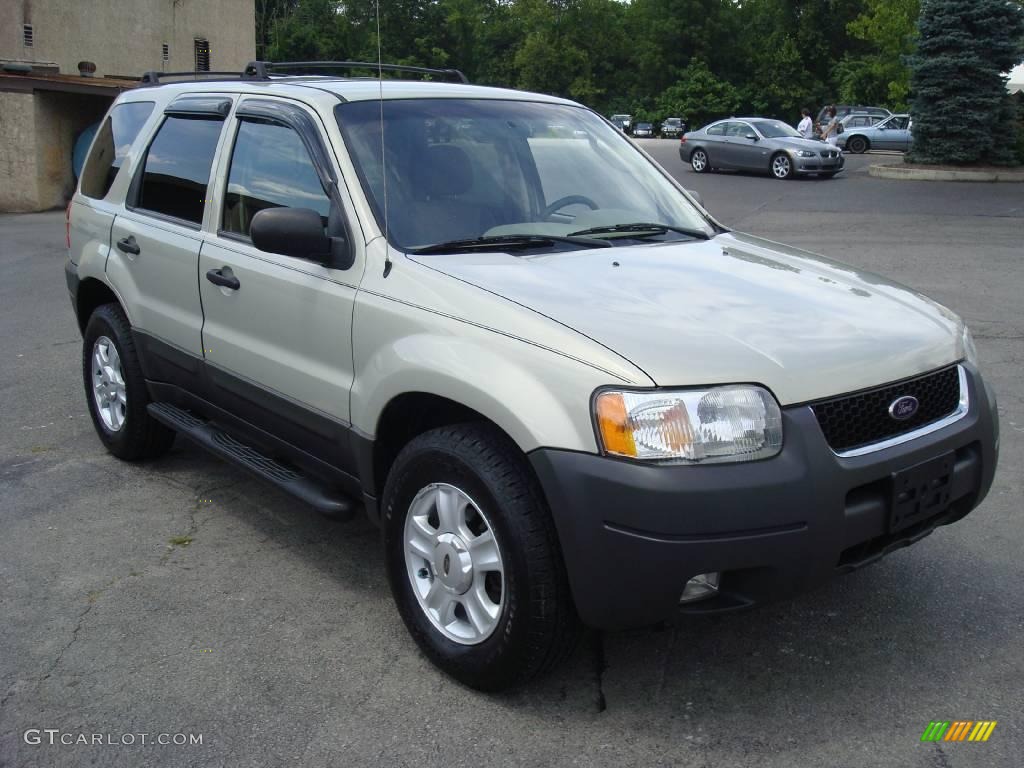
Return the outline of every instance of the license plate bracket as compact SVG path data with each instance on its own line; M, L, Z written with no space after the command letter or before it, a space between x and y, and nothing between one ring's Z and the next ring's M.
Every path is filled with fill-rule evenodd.
M895 532L907 528L921 521L941 515L950 506L953 471L955 464L955 452L951 452L893 474L890 507L889 532Z

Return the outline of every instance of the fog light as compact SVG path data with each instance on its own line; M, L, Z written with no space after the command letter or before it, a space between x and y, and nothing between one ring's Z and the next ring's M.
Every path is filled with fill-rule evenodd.
M720 572L711 572L713 573L700 574L690 579L687 583L679 599L680 604L693 602L714 597L718 593L720 578Z

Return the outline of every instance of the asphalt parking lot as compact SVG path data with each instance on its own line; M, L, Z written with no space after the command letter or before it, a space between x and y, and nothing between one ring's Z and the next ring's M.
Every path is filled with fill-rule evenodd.
M1024 185L889 181L866 175L872 155L848 159L848 171L833 180L780 180L739 174L696 175L680 162L675 141L641 142L727 226L804 247L902 281L961 312L973 328L984 370L1000 396L1003 453L993 489L982 506L962 522L798 600L739 615L691 620L678 628L587 636L567 666L554 675L508 694L483 696L446 679L420 655L391 605L376 531L364 522L331 523L184 442L159 463L127 466L104 453L92 430L80 381L80 340L63 283L63 212L0 218L0 766L266 766L286 764L320 766L802 766L951 768L1024 765L1024 375ZM998 720L987 743L921 744L920 736L930 720ZM28 729L135 737L133 744L26 744ZM202 745L141 745L142 734L201 734Z

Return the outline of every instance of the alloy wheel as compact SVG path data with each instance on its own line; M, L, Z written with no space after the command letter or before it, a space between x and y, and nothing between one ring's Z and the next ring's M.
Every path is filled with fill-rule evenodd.
M494 529L480 508L464 491L450 484L434 483L420 490L410 504L404 527L405 559L408 575L420 607L433 626L451 641L464 645L476 645L487 639L499 624L505 600L504 568Z
M772 172L775 177L781 179L788 178L791 172L791 162L787 155L781 154L775 157L772 162Z
M120 356L113 341L108 336L99 336L93 346L91 367L94 401L103 424L111 432L118 432L124 424L127 413L127 396Z

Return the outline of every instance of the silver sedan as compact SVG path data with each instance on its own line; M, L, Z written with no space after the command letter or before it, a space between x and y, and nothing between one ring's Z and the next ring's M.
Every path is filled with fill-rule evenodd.
M908 151L912 144L912 122L908 114L896 114L873 125L845 129L838 137L838 145L852 153L862 153L871 149L886 150Z
M796 175L815 174L825 177L832 177L844 168L842 153L838 148L816 140L805 139L793 128L782 121L760 118L731 118L710 124L699 130L687 133L682 137L679 150L681 159L690 164L695 172L702 173L717 169L730 169L766 172L778 179L787 179Z

